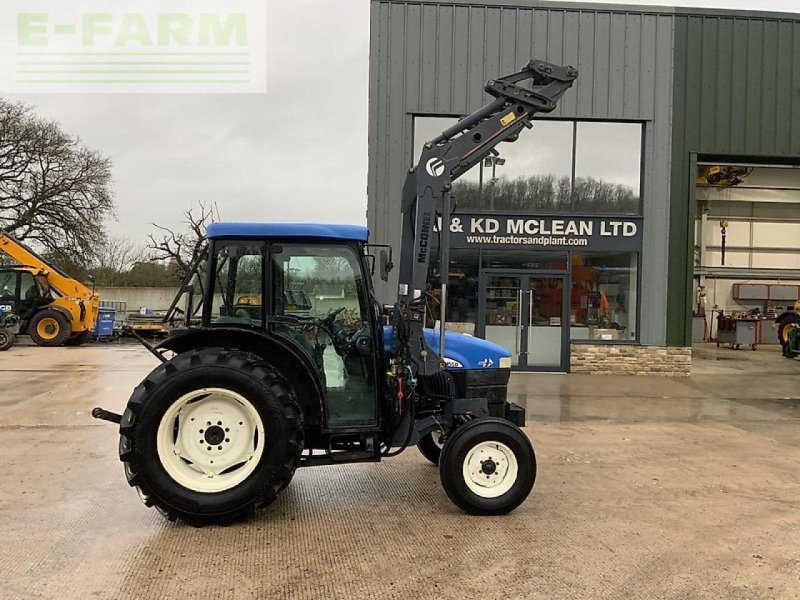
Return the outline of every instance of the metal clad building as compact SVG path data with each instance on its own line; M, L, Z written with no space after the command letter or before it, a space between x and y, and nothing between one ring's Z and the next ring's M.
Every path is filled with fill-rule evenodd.
M538 259L517 270L550 268L564 276L564 318L550 313L551 325L570 318L573 331L564 331L564 360L552 370L578 369L590 343L628 343L637 349L687 345L690 340L696 212L691 184L698 154L795 156L800 154L800 23L794 16L754 13L725 14L718 11L514 0L500 2L372 0L371 16L368 223L375 241L399 246L401 191L405 175L415 159L415 130L439 133L426 119L463 116L486 103L483 87L488 79L516 71L532 57L577 67L580 74L575 86L564 95L557 110L543 119L573 124L572 173L562 170L574 198L581 185L603 178L597 149L583 150L581 139L590 140L593 124L614 132L613 125L641 125L640 175L630 186L640 203L634 211L599 210L573 210L575 216L629 215L642 228L642 243L630 260L620 256L604 259L596 252L570 250L566 258ZM530 285L530 294L519 302L531 313L541 308L540 325L547 320L548 298L534 289L558 289L561 284L510 278L503 260L484 248L475 268L477 311L463 310L477 325L474 333L491 338L490 329L522 319L520 315L489 314L503 296L494 296L489 276L508 287ZM549 153L546 125L537 124L516 143L526 142L532 153ZM396 292L396 277L380 291L389 300ZM503 167L493 166L490 185L502 179ZM534 346L533 320L524 352ZM472 266L453 267L469 280ZM481 178L482 194L498 193ZM590 340L574 328L589 324ZM588 167L587 151L598 164ZM538 210L528 210L528 217L541 216Z
M750 13L722 14L718 11L695 11L691 14L676 14L674 46L675 61L671 200L670 287L668 314L668 343L677 345L689 343L693 288L690 284L693 261L695 207L688 182L697 155L724 156L770 163L796 163L800 158L800 16L783 13Z

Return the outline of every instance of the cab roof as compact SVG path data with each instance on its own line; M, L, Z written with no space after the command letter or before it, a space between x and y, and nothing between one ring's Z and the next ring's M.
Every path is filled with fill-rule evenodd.
M369 233L367 227L354 225L307 223L266 223L244 222L214 222L208 226L206 234L209 239L256 238L312 238L367 242Z
M0 271L20 271L31 272L40 271L40 268L24 265L0 265Z

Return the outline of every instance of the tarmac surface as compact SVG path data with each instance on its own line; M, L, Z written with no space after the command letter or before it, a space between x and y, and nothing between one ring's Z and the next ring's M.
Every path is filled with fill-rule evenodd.
M133 387L155 364L155 359L137 345L101 345L52 349L20 345L0 355L0 531L0 598L308 598L375 599L548 598L800 598L800 360L781 359L776 347L762 347L756 352L697 347L692 377L676 379L658 377L514 374L510 398L528 408L528 432L538 452L539 476L532 496L510 516L485 518L466 516L450 503L441 488L436 469L413 450L379 464L302 469L277 502L250 521L226 527L197 528L164 521L153 509L146 509L126 483L117 456L117 427L89 417L96 404L120 413Z

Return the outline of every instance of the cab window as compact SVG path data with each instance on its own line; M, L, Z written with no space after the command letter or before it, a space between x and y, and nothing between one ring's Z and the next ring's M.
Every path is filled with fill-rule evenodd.
M240 326L262 327L264 322L263 317L264 310L262 293L264 266L264 247L260 245L228 244L217 244L213 264L214 272L212 281L213 293L211 308L211 323L218 325L234 324Z
M36 284L36 281L33 274L24 272L20 274L20 302L31 302L35 300L39 297L39 289Z
M16 296L16 289L17 273L12 271L0 272L0 300L5 301L14 301Z

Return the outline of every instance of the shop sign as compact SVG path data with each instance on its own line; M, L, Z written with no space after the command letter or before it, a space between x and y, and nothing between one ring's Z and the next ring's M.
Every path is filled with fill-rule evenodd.
M582 217L511 215L457 214L451 216L450 229L450 246L456 248L512 248L525 247L535 249L554 248L611 251L639 251L642 241L642 217ZM440 219L436 229L442 224Z

